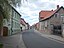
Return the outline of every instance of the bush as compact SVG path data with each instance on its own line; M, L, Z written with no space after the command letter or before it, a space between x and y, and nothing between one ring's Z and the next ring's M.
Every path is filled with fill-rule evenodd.
M0 48L3 48L3 44L0 44Z

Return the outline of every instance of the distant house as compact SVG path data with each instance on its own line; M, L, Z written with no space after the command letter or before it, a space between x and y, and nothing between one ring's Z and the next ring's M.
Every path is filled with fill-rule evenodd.
M28 29L30 29L30 25L27 23L26 22L27 28Z
M26 23L24 19L22 18L21 17L20 22L21 31L26 30L26 26L25 25Z
M39 23L36 23L32 25L31 28L32 29L37 29L37 24Z
M20 20L20 24L21 30L25 30L30 29L30 25L27 23L26 22L22 17Z
M2 36L5 36L14 34L20 32L21 28L20 30L20 19L21 15L18 13L14 7L6 2L3 4L7 7L4 7L7 9L5 10L9 12L9 19L8 20L4 18L3 21L3 31L1 33Z
M55 10L48 11L44 10L46 11L43 10L39 12L39 17L40 27L39 31L40 29L43 33L44 32L48 34L52 34L63 35L64 33L64 7L63 6L59 7L59 5L57 5L57 9Z
M39 30L39 28L40 30L39 25L40 27L39 22L35 24L35 29Z
M34 23L30 28L31 29L35 29L36 28Z

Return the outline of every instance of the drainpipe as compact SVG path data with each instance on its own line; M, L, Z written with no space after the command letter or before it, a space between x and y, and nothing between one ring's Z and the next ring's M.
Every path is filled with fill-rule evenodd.
M11 21L11 34L12 36L13 28L12 30L13 26L13 10L12 8L12 12Z

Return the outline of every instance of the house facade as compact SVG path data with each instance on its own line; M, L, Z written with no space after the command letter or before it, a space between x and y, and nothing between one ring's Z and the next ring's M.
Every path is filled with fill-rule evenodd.
M20 23L21 31L27 30L26 29L25 23L26 25L26 23L24 19L22 18L20 19Z
M59 36L59 34L63 36L64 32L63 29L64 31L64 7L63 6L59 7L59 5L57 5L57 9L56 10L46 11L42 11L39 13L39 17L40 27L39 31L40 30L45 33L48 34L58 34Z
M40 24L39 22L35 24L35 29L37 30L41 29L39 28Z
M5 7L2 7L6 9L5 10L9 12L8 19L8 21L5 17L3 20L3 31L1 32L1 36L5 36L10 35L17 33L21 31L20 26L20 19L21 15L18 13L14 7L6 2L4 3Z
M30 25L27 23L26 22L27 28L26 27L27 30L30 29Z
M8 26L10 32L11 32L11 34L14 34L20 32L21 29L20 29L20 17L22 16L16 11L15 8L13 8L12 5L10 9L11 9L11 14L10 15L12 15L11 18L9 19ZM10 33L9 34L10 34Z
M22 17L20 20L20 26L22 31L25 30L26 30L30 29L30 25L27 23L26 22Z

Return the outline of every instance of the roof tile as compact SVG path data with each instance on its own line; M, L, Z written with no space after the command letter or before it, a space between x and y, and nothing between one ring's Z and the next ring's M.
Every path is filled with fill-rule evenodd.
M40 16L38 16L42 19L45 19L49 17L53 14L54 14L56 10L53 11L53 10L49 11L42 11L40 12Z

